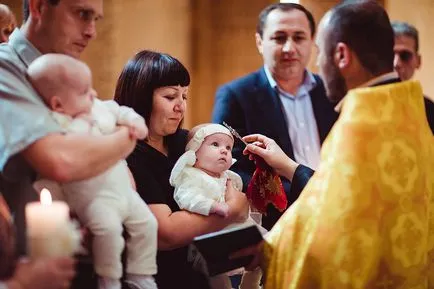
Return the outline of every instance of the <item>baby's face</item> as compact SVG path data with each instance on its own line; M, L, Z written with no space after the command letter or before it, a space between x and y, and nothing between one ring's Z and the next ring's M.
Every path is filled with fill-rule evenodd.
M221 173L227 170L231 167L232 163L232 150L234 142L231 137L223 133L216 133L206 137L201 146L196 152L196 156L197 160L194 166L205 171L209 174L214 176L219 177Z
M66 85L67 89L66 93L62 96L64 101L63 100L63 105L64 113L73 117L75 117L81 114L89 114L91 111L95 97L96 97L96 93L92 86L91 78L84 75L77 76L70 84Z

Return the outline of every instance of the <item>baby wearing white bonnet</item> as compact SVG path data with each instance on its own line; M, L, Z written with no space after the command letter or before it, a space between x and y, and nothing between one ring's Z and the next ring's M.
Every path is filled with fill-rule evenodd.
M170 184L175 187L174 198L181 209L207 216L211 214L217 214L223 217L227 216L228 212L228 207L225 201L226 184L229 179L234 187L238 190L242 191L242 181L239 175L229 169L236 160L232 159L232 155L231 151L234 143L234 138L227 128L219 124L203 124L193 128L189 134L189 141L186 147L186 151L177 161L171 173L170 180ZM259 270L244 273L240 289L247 289L260 288L261 271ZM222 274L211 278L211 285L213 289L228 289L232 288L228 275ZM245 223L257 225L263 233L266 230L261 227L250 217ZM230 227L239 226L242 224L234 224Z

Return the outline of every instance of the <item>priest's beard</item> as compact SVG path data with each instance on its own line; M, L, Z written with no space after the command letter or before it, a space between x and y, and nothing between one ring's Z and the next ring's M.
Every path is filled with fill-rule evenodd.
M325 72L324 78L327 96L331 102L336 103L343 99L346 94L348 90L345 80L338 68L334 63L330 57L329 63Z

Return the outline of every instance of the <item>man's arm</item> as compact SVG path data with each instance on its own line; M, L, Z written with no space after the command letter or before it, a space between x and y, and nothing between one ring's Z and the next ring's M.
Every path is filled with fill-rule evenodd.
M6 162L14 155L21 153L33 168L42 176L56 181L63 182L85 179L98 174L129 154L135 146L135 139L130 139L128 130L124 128L109 136L61 135L61 129L52 118L49 111L26 77L25 69L16 65L6 55L0 55L0 75L3 75L0 79L0 132L2 136L0 140L0 170L2 170Z
M221 124L225 122L236 130L242 136L247 133L247 129L245 121L245 114L242 107L236 98L235 93L227 86L223 86L217 90L216 94L214 107L212 117L212 122ZM255 168L253 161L250 161L243 153L245 146L242 142L236 139L234 143L234 147L232 152L233 156L238 161L230 168L241 176L243 183L243 191L245 191L253 173Z
M22 155L37 172L44 177L50 179L60 182L67 182L85 179L98 175L120 160L125 158L131 153L135 146L136 140L130 138L128 128L120 126L119 130L112 134L103 136L96 136L76 134L51 134L39 139L22 151Z

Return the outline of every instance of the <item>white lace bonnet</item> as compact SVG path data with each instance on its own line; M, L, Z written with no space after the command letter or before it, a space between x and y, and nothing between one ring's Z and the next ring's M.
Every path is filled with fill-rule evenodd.
M169 181L172 186L175 185L178 177L182 171L186 166L193 166L196 161L196 156L195 152L199 149L206 137L214 134L219 133L225 134L229 136L233 139L232 135L228 129L222 125L218 124L208 124L199 128L195 133L191 140L187 143L186 147L186 151L178 160L175 164L172 170ZM232 165L237 160L232 159Z

